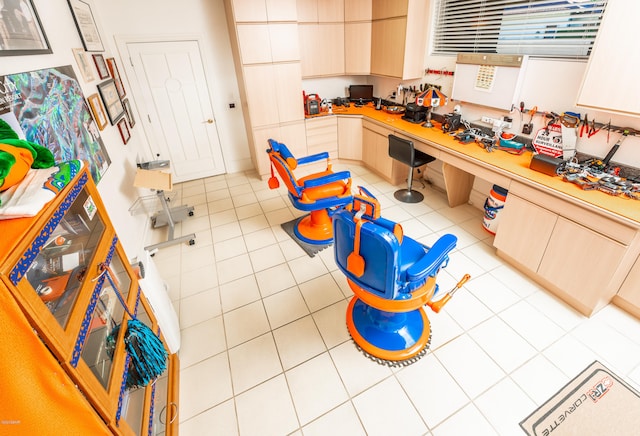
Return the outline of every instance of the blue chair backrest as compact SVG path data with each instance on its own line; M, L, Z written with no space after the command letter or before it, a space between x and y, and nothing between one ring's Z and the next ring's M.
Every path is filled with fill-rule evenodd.
M352 212L345 210L336 212L333 216L335 259L340 270L360 287L381 298L390 299L396 299L399 288L397 284L397 280L400 273L399 261L400 245L395 235L389 229L369 221L363 224L360 233L360 247L359 254L365 259L365 268L363 276L357 277L347 269L347 258L353 251L356 226Z

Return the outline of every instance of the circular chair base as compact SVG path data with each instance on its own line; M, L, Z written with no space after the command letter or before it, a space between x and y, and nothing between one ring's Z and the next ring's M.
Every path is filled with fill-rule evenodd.
M295 236L305 243L319 245L329 244L333 242L333 230L330 218L321 216L316 215L315 211L298 219L294 226L294 232Z
M405 189L402 189L394 192L394 197L399 201L406 203L418 203L423 201L424 195L418 191Z
M350 302L347 311L347 328L356 345L373 360L381 364L392 366L404 366L416 361L425 354L430 342L431 334L430 323L423 307L407 312L387 312L376 309L368 305L355 296Z

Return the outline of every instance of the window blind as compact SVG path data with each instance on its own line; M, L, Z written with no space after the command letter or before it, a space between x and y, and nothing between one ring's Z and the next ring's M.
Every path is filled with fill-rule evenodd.
M433 54L482 53L521 54L545 57L556 57L581 59L588 58L606 5L607 0L570 0L560 1L538 0L436 0L434 35L432 46Z

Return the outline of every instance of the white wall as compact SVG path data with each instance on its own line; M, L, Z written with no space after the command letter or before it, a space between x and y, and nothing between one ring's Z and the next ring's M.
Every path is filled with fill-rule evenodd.
M104 57L115 57L118 64L123 65L114 38L125 35L149 35L196 34L201 36L205 46L204 61L227 172L241 171L252 167L248 147L224 10L223 0L186 0L178 4L167 0L139 1L112 0L108 2L91 0L84 0L91 5L105 49ZM132 258L149 242L144 240L149 222L147 215L132 215L128 210L140 195L151 195L150 191L133 188L133 180L137 160L152 158L142 126L139 122L131 132L132 136L128 144L123 145L116 127L109 125L100 133L112 163L99 184L98 189L125 250ZM86 84L83 80L72 53L72 48L81 48L82 44L66 0L32 0L54 53L47 55L4 57L0 58L0 75L23 72L64 65L72 65L77 76L85 97L97 92L98 79ZM122 66L120 71L126 89L131 89ZM139 121L134 100L129 91L128 96ZM236 109L229 109L228 103L236 103Z

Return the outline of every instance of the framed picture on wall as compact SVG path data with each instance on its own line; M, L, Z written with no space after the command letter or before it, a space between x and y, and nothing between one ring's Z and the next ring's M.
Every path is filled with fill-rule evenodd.
M90 5L84 1L78 0L68 0L69 6L85 50L91 52L102 52L104 49Z
M135 126L136 122L132 112L129 99L128 98L122 100L123 105L125 110L125 114L131 128Z
M43 29L38 15L32 0L23 0L21 1L2 1L3 5L0 14L2 18L0 21L0 56L15 56L24 55L47 54L52 53L48 40Z
M131 136L130 137L130 132L125 118L122 118L117 124L122 140L124 144L127 144Z
M89 106L93 115L95 121L100 131L107 125L108 120L101 100L99 95L96 93L87 98Z
M98 75L100 79L105 79L109 77L109 72L106 64L103 55L99 54L93 54L92 58L93 56L94 63L98 72Z
M114 58L107 58L106 60L107 64L110 74L114 81L119 95L121 99L126 96L126 92L123 86L119 72L116 62Z
M118 120L124 115L124 108L120 99L113 79L109 79L97 85L101 97L107 113L111 125L115 125Z
M95 78L93 68L90 62L87 58L85 51L81 48L73 48L72 51L74 55L77 64L83 78L85 82L90 82L96 79Z

